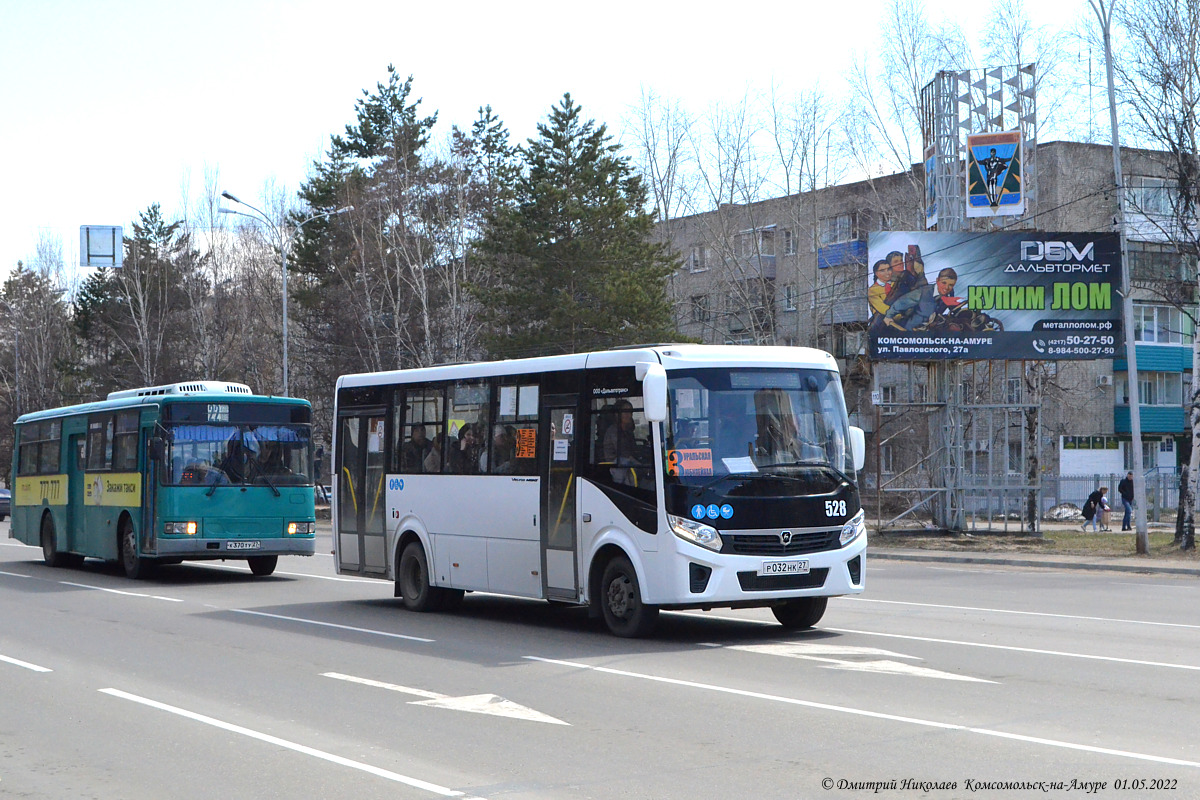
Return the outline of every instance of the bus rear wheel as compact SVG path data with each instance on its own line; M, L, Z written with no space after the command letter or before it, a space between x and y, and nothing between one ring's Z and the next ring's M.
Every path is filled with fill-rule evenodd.
M625 638L641 638L652 634L657 622L660 608L642 602L636 573L629 559L623 555L612 558L605 567L600 587L600 603L605 624L613 635Z
M53 520L48 513L42 518L40 537L44 561L49 567L56 568L68 566L69 562L68 555L60 552L57 547L55 528Z
M771 610L777 619L785 628L799 630L811 628L819 622L825 612L828 601L828 597L808 597L789 600L780 605L773 606Z
M247 559L248 564L251 571L255 576L269 576L274 572L277 566L278 558L277 554L269 556L254 556Z
M142 557L138 552L138 546L137 537L132 524L128 519L124 519L121 524L118 540L121 562L125 575L132 580L149 577L154 568L154 562L150 559Z

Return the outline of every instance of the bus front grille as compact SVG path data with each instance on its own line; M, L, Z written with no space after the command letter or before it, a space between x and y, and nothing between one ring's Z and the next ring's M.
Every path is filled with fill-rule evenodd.
M721 552L736 555L775 556L787 556L838 549L839 543L840 529L804 532L794 532L787 544L783 543L779 534L731 534L722 532L721 537L724 544Z
M824 585L828 572L828 568L816 568L806 574L792 575L776 575L762 576L753 571L737 572L742 591L769 591L799 589L818 588Z

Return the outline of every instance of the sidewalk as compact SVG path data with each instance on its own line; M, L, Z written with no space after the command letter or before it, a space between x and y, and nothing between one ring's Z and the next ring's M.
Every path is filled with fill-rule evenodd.
M1128 572L1160 574L1186 575L1200 578L1200 564L1181 563L1145 556L1116 557L1106 556L1083 556L1010 552L957 552L883 546L872 546L868 538L867 560L888 560L972 564L1060 569Z

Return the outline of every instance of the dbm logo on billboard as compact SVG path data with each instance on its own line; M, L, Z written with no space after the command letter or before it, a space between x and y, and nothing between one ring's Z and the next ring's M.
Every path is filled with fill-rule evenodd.
M1033 240L1027 232L968 233L908 232L878 232L870 236L867 299L869 307L868 346L870 357L883 360L1004 359L1054 360L1114 358L1124 342L1119 294L1121 271L1119 240L1115 234L1048 232Z
M1072 260L1080 262L1094 259L1095 241L1090 241L1080 250L1070 241L1035 241L1021 240L1021 259L1025 261L1063 261Z

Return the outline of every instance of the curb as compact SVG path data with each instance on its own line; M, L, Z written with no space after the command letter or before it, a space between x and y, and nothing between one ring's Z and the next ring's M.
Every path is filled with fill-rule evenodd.
M1182 575L1200 577L1200 567L1166 565L1153 563L1139 564L1080 561L1053 561L1013 557L997 557L940 553L904 553L890 552L884 549L868 549L868 560L896 560L905 561L974 564L1060 569Z

